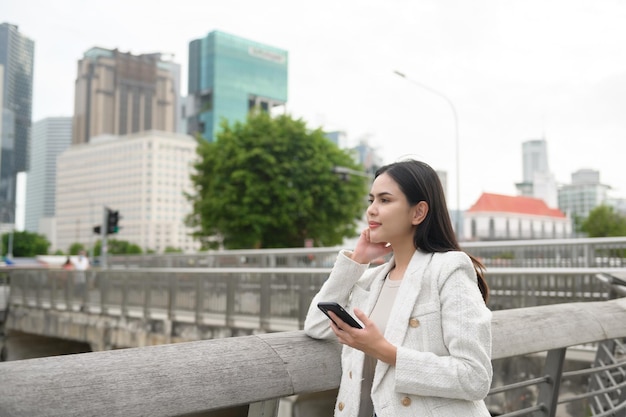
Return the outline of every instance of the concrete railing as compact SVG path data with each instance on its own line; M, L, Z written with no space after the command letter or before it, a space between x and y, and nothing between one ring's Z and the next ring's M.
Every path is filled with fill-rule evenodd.
M255 333L301 330L311 300L328 276L330 268L135 268L131 269L93 270L87 272L40 269L17 269L11 271L11 307L6 324L6 329L89 343L94 351L233 336L241 336ZM619 282L618 276L626 277L626 268L489 268L488 281L491 288L489 307L496 310L581 301L599 301L622 295L617 291L626 287L612 284Z
M340 378L340 346L335 342L309 339L302 331L294 331L82 354L0 363L0 415L4 417L74 416L133 417L210 416L212 411L233 408L231 415L260 416L275 416L278 412L280 399L299 394L325 391L337 388ZM559 387L564 376L563 363L567 347L595 342L626 338L626 297L617 300L562 304L497 311L493 315L493 360L546 352L542 375L516 384L537 386L537 402L527 407L526 412L514 411L508 415L554 416L559 401ZM581 397L561 401L582 401L581 407L598 407L611 410L605 414L599 411L592 414L623 416L626 409L626 389L624 385L626 354L621 343L614 344L609 356L613 363L604 363L591 378L600 382L596 391ZM499 395L509 387L493 386L491 395Z

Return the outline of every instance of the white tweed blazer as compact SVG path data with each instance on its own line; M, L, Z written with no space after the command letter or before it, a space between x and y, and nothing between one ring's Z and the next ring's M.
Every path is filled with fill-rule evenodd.
M458 417L490 416L483 400L489 391L492 377L491 350L491 313L483 301L472 262L464 252L430 253L415 251L400 287L386 327L385 338L398 348L396 366L377 361L371 395L377 417L453 416ZM313 338L327 339L336 337L330 328L328 318L316 307L319 301L336 301L350 312L357 306L369 315L373 309L387 273L394 264L394 260L375 268L352 261L342 250L338 256L331 274L311 303L304 325L305 333ZM338 417L358 417L364 353L344 345L342 352L342 376L334 413Z

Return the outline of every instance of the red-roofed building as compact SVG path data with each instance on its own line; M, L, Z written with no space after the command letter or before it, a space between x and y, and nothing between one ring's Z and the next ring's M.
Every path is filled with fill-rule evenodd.
M571 220L558 209L548 207L542 199L523 196L511 196L488 193L483 193L473 206L465 212L464 233L466 240L501 240L567 238L572 236Z

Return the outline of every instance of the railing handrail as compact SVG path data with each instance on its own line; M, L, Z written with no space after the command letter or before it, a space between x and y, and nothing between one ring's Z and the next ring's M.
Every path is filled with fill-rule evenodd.
M626 267L626 237L608 237L604 238L540 239L524 240L465 241L460 243L462 249L479 258L489 267L494 266L523 267L532 266L561 267ZM280 248L258 249L212 250L193 253L143 254L131 255L109 255L107 265L120 268L137 266L146 267L159 266L199 267L208 266L259 266L263 267L282 266L300 267L315 266L331 266L340 247L317 247L313 248Z
M624 237L577 238L543 239L507 240L481 241L463 241L459 242L461 248L465 249L481 247L497 247L508 246L523 247L525 246L530 247L552 245L569 246L573 245L594 244L626 243L626 236ZM176 253L170 253L154 255L144 254L112 255L110 256L129 257L133 257L152 256L156 257L169 256L175 257L198 256L204 255L208 256L217 255L249 255L272 254L299 254L335 252L345 248L342 246L333 246L331 247L268 248L260 249L240 249L218 250L208 250L192 254Z
M137 417L146 415L168 417L255 403L307 392L318 392L338 387L340 376L339 345L332 341L319 341L308 338L302 331L277 333L81 354L0 363L0 415L10 417L66 416L114 416ZM493 359L498 359L558 349L598 341L626 337L626 298L616 300L562 304L497 311L493 312Z

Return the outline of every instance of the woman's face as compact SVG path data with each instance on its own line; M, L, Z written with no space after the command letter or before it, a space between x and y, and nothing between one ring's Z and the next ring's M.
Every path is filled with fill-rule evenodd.
M400 242L405 239L412 241L415 226L422 220L416 221L416 217L418 209L418 205L410 206L406 197L396 182L389 175L383 173L374 180L369 196L370 204L366 212L370 231L370 241L377 243L383 242L388 243Z

